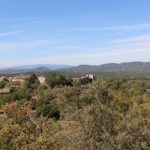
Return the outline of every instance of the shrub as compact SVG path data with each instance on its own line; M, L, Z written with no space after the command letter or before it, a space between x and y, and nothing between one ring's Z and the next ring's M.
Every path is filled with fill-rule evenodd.
M57 106L56 102L50 102L49 104L45 104L41 105L37 108L37 112L39 116L42 115L43 117L54 118L58 120L60 117L60 112Z
M5 87L5 82L1 81L3 82L0 82L0 89L1 89Z
M64 85L68 86L71 86L72 85L72 81L68 79L61 75L53 74L48 76L47 75L46 82L51 88L53 88L58 85L66 86Z

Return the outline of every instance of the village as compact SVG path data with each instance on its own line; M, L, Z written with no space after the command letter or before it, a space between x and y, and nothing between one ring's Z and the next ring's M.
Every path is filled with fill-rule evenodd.
M18 75L11 77L13 76L7 77L4 76L0 77L0 83L4 83L3 82L7 83L11 83L9 87L3 87L3 85L0 89L0 94L6 94L10 93L12 88L14 88L24 85L22 84L26 82L24 81L27 81L31 76L32 75L28 75L20 74L22 75ZM39 76L38 79L40 83L41 84L45 84L45 77L43 76Z
M11 89L14 88L16 88L22 86L30 77L31 79L31 75L27 74L20 74L18 75L6 77L7 76L1 76L0 79L0 83L11 83L9 87L5 86L7 87L2 86L1 88L0 86L0 94L6 94L11 93ZM85 83L92 82L92 81L96 79L96 78L95 74L87 74L85 75L84 75L80 77L78 77L72 78L72 83L75 85L80 83L78 82ZM37 75L37 78L40 84L42 85L46 85L46 75Z

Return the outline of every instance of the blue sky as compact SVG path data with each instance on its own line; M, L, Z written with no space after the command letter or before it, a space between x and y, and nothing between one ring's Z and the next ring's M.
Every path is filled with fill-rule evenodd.
M16 66L20 65L31 64L67 64L71 65L86 64L96 65L113 62L120 63L118 62L141 61L150 61L150 0L0 0L0 67Z

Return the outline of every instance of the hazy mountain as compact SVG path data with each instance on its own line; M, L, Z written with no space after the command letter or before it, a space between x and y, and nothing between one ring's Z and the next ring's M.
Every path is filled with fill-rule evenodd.
M73 67L68 65L48 65L50 64L42 65L29 65L14 67L6 69L0 70L0 73L3 74L23 73L28 72L40 72L55 71L72 72L77 73L94 72L92 73L109 72L150 72L150 62L130 62L128 63L122 63L118 64L116 63L112 63L100 65L81 65Z
M54 71L60 69L65 69L70 67L72 66L67 65L63 65L47 64L38 64L36 65L29 65L19 66L8 68L0 68L0 73L3 74L9 74L18 73L33 72L39 72Z
M72 67L68 65L61 65L57 64L59 65L55 64L37 64L35 65L28 65L18 66L7 68L1 68L0 70L7 70L5 69L9 70L8 69L18 70L22 69L20 70L29 69L35 69L39 67L45 67L51 70L53 70L67 68Z
M150 62L131 62L127 63L123 63L119 64L115 63L112 63L100 65L95 66L97 65L82 65L74 67L68 68L69 69L64 69L64 71L73 72L82 72L80 73L85 72L150 72Z

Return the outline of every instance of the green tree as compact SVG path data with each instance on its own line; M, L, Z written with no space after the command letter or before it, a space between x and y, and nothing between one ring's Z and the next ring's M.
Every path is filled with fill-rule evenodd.
M72 84L72 80L70 80L61 75L53 74L49 75L46 77L46 82L51 88L55 88L54 87L59 85L66 86L64 85L68 86L71 86Z
M1 82L0 83L0 89L1 89L5 87L5 82L3 81Z
M38 87L39 83L37 76L34 74L32 74L30 78L27 80L26 85L25 83L26 88L36 89Z
M44 104L44 105L37 108L37 112L39 116L42 115L43 117L54 118L58 120L60 117L60 112L56 104L55 103L52 103L48 104Z

